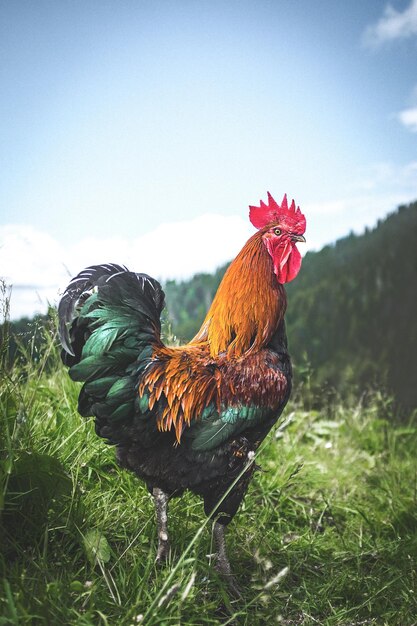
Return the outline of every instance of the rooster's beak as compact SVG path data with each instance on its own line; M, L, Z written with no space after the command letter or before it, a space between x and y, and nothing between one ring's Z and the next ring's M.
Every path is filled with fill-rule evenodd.
M304 236L302 235L293 235L295 234L291 235L291 240L297 242L306 242L306 240Z

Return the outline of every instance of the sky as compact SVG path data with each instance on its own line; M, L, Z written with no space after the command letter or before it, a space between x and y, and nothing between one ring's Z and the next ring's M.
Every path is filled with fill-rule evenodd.
M183 279L201 271L210 271L234 257L254 230L248 219L248 206L265 199L268 190L279 203L286 192L307 215L306 250L317 250L352 231L360 233L400 205L417 199L417 0L338 2L329 0L45 0L0 0L0 276L12 287L11 318L47 311L47 302L56 303L71 276L90 264L117 262L160 279Z

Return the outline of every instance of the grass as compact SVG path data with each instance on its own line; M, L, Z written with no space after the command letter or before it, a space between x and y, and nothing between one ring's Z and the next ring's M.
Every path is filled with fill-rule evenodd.
M228 539L230 559L243 593L243 600L231 601L224 586L210 566L211 534L199 500L190 494L170 504L170 527L173 546L172 559L164 568L155 567L156 542L153 503L144 486L134 476L117 468L113 450L96 437L92 421L81 419L76 412L77 390L60 363L53 329L42 350L35 354L25 345L21 362L9 369L4 348L0 386L1 436L0 476L1 488L0 625L74 624L78 626L183 625L241 624L246 625L411 625L417 623L416 557L417 553L417 468L416 455L417 431L415 421L397 423L389 402L377 394L364 406L344 407L336 402L324 414L303 408L295 399L286 412L284 425L270 434L257 459L263 470L256 473L242 508L229 528Z

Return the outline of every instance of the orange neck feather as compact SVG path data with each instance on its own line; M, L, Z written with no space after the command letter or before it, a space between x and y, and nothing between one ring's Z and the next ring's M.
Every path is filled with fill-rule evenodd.
M190 344L209 342L211 357L227 350L229 356L240 357L245 353L256 352L269 342L285 313L286 305L286 295L283 286L279 284L273 270L273 262L262 240L263 231L258 231L248 241L227 270L200 330Z

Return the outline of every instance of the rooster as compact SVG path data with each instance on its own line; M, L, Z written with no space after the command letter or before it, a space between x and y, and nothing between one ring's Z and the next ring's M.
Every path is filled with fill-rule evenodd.
M216 553L216 567L220 573L233 580L225 542L225 529L234 516L245 494L255 468L254 459L256 450L284 409L291 391L292 370L287 347L284 318L286 307L285 283L293 280L301 268L301 256L295 244L305 241L306 219L294 202L289 206L285 195L280 206L268 192L268 202L250 208L250 220L257 230L228 268L200 330L187 345L169 347L162 342L160 315L164 305L164 293L159 283L148 275L135 273L120 265L108 264L88 267L71 280L59 304L59 331L63 348L62 358L72 380L84 382L79 395L78 410L83 417L94 416L97 434L115 447L119 466L132 471L145 482L155 501L158 536L157 561L163 561L169 554L167 511L168 500L188 490L203 497L205 514L215 516L213 531Z

